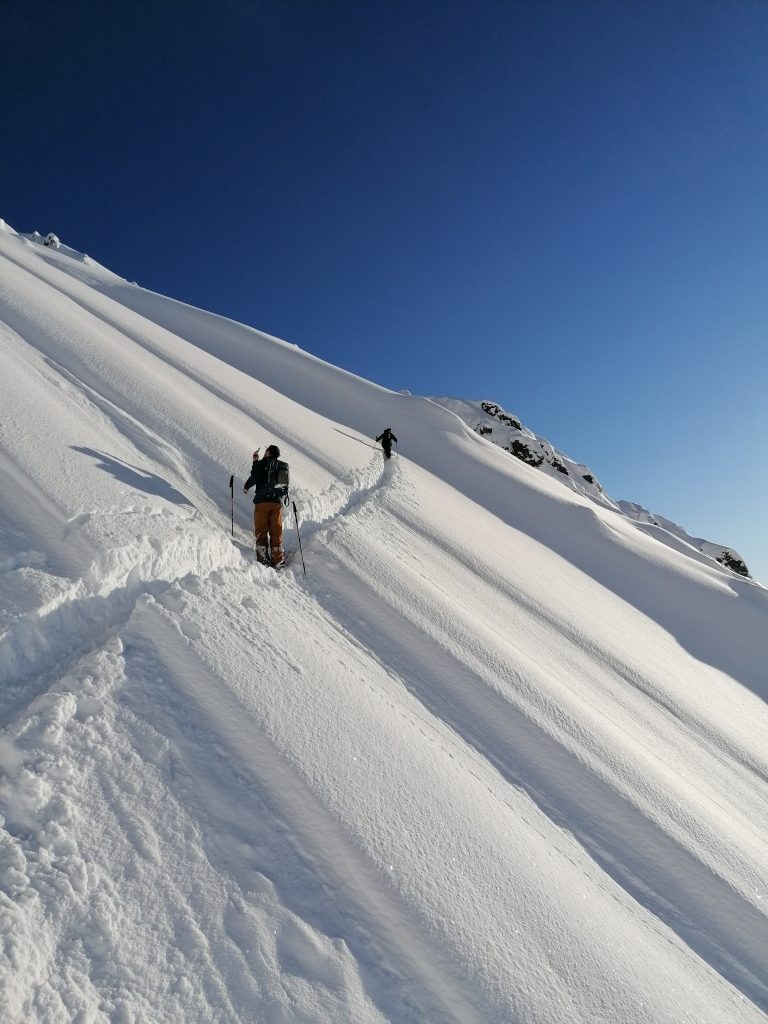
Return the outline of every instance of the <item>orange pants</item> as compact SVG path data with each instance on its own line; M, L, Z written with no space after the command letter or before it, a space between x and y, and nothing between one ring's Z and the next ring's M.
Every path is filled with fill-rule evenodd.
M271 564L277 564L283 560L282 541L282 502L260 502L254 506L254 527L256 539L256 554L259 559L266 562L271 560Z

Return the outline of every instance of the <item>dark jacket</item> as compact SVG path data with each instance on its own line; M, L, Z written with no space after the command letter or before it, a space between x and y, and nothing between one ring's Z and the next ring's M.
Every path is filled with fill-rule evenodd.
M255 487L253 503L280 501L287 497L289 476L287 463L274 458L260 460L253 463L251 473L244 486L247 491L251 486Z
M392 440L397 444L397 439L391 430L387 429L374 440L382 443L384 448L391 447Z

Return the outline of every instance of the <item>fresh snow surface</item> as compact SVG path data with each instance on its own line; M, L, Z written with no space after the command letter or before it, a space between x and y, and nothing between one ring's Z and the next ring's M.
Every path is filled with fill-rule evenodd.
M3 415L0 442L0 1019L4 1022L201 1022L463 1024L758 1024L768 1009L768 592L704 556L698 559L640 530L627 516L516 460L433 401L383 389L262 333L131 285L63 245L47 247L0 224L0 337ZM256 563L251 552L252 505L241 493L253 448L280 444L302 519L303 557L279 574ZM398 455L386 464L372 439L387 425L399 436ZM235 537L231 537L230 473L235 473Z

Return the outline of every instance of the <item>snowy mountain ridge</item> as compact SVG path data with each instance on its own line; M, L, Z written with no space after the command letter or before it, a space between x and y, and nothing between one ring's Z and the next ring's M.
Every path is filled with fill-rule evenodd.
M480 435L521 460L602 505L625 515L665 543L681 542L680 550L692 549L714 559L741 576L750 577L745 561L733 548L691 536L684 528L636 503L611 498L605 491L594 473L585 464L577 463L522 423L516 415L509 413L493 401L470 401L452 398L435 398L434 400L454 412Z
M694 558L665 527L664 544L611 507L513 459L436 401L388 391L257 330L140 288L66 248L0 226L0 875L0 1018L13 1024L66 1022L349 1024L758 1024L768 1009L768 757L768 591L701 554ZM253 505L241 492L253 448L275 441L290 464L305 561L276 574L253 558ZM390 424L398 437L398 454L387 463L372 439ZM285 546L297 547L297 526L289 520Z

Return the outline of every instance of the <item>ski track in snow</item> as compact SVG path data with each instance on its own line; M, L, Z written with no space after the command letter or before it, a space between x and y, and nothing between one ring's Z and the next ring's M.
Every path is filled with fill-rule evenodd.
M587 507L568 506L575 537L544 543L565 521L554 484L537 481L521 501L552 494L542 525L512 535L514 518L496 495L487 510L456 492L451 460L478 447L459 430L449 438L444 479L429 478L424 462L376 457L339 473L349 447L328 452L312 430L337 393L320 389L311 415L291 404L292 425L267 383L252 401L239 356L223 371L171 330L175 315L204 339L228 322L98 276L24 243L3 283L4 344L16 354L31 346L41 362L26 357L19 381L40 379L77 410L93 438L69 448L110 481L102 505L69 514L43 491L28 528L21 498L9 507L9 551L0 558L0 714L0 972L0 1016L7 1021L319 1022L637 1024L756 1022L768 1008L768 920L764 907L768 764L759 738L766 719L754 664L711 646L681 619L653 615L651 578L616 582L636 556L624 534ZM212 425L225 407L283 441L312 478L295 487L307 575L299 559L278 575L251 556L250 505L239 499L234 538L221 483L225 433L207 450L190 424L198 412ZM158 376L212 404L183 419L134 388L126 363L113 373L99 363L99 336L106 347L136 345ZM14 460L12 438L0 453L0 473L22 492L35 485ZM25 308L29 277L54 293L55 318ZM579 538L589 551L614 544L616 558L592 579ZM482 532L516 544L515 560L472 542ZM729 582L702 592L708 608L747 590ZM361 430L371 387L350 401L350 429ZM696 689L686 684L692 652L703 652ZM86 332L94 365L77 356L79 331ZM724 672L731 665L755 692L737 690ZM232 353L250 335L232 324ZM317 384L337 372L316 360ZM436 405L424 424L451 422ZM291 514L286 514L286 544L297 544ZM477 465L464 493L487 479ZM283 345L270 372L293 358ZM314 391L311 372L293 396Z
M362 511L396 469L374 459L367 469L315 499L306 528L308 553L320 544L326 549L310 575L309 593L371 658L369 614L375 618L378 644L386 640L387 671L412 693L426 710L423 727L434 734L433 716L449 725L478 756L476 777L482 782L490 764L506 783L525 789L552 820L571 829L582 844L623 888L680 934L706 960L759 1003L766 997L759 951L768 939L767 924L723 884L718 891L708 870L643 817L637 809L504 698L488 689L487 673L478 674L436 642L425 646L418 630L389 602L383 607L376 592L361 606L361 566L371 572L358 548L343 571L331 552L344 549L345 517ZM285 793L297 784L265 737L255 759L258 778L270 780L271 789L262 793L261 801L275 808L278 797L291 822L314 823L307 834L316 838L307 854L308 837L295 839L312 868L327 880L340 873L347 883L364 869L332 834L321 807L299 788L294 807ZM257 732L247 742L236 727L239 703L222 709L223 696L214 679L199 678L199 663L166 639L168 630L153 624L140 630L141 636L153 638L158 655L212 724L212 734L227 739L227 761L253 767ZM125 626L138 603L143 624L155 602L172 593L175 581L157 582L154 567L145 569L152 585L138 581L132 593L111 592L105 601L121 614L104 623L87 647L97 649L110 629ZM428 981L439 968L423 963L416 991L434 991L436 1003L426 1011L421 1006L413 1019L472 1020L478 1011L462 1008L459 993L451 993L444 979ZM372 956L400 979L399 986L419 962L414 952L425 944L414 935L408 960L397 963L398 953L384 935L373 941L369 928L366 943L389 951ZM361 901L357 919L386 920L392 913L370 901L377 886L361 880L356 887ZM528 689L538 690L535 666L529 666ZM399 920L394 930L401 944L409 929ZM242 567L236 571L256 572L272 581L270 570ZM285 589L296 585L285 576L278 581ZM186 575L181 587L198 577ZM715 922L715 938L707 934ZM208 572L220 573L221 563Z
M0 726L16 710L22 685L25 699L29 697L28 683L33 676L40 676L44 666L56 665L37 681L40 691L72 662L98 647L125 623L142 594L158 594L182 577L192 574L203 576L219 568L238 564L241 557L226 535L215 526L205 526L198 513L189 512L183 521L177 542L172 548L142 536L134 546L110 552L97 564L92 565L84 579L71 582L65 592L52 603L17 621L0 636L0 685L5 692L0 707ZM299 526L307 540L336 516L343 515L370 496L383 481L382 460L376 456L367 466L332 484L324 494L306 498L304 506L309 517ZM144 512L150 516L163 515L163 509L148 507ZM238 531L239 544L253 545L242 532ZM193 518L198 521L198 530L190 533L188 526ZM133 514L130 508L112 513L121 517ZM291 537L290 516L286 514L287 537Z
M460 732L462 739L502 776L505 782L524 788L554 821L569 828L609 874L642 905L646 906L716 969L760 1004L766 1004L765 968L759 951L768 940L766 921L686 850L651 822L612 786L503 700L488 695L487 706L478 708L478 696L487 685L487 677L474 674L438 645L425 648L422 634L404 622L401 613L392 611L388 623L381 609L380 594L370 595L378 647L386 639L387 667L432 715ZM342 624L345 634L375 658L366 641L371 635L362 600L361 576L381 579L357 548L348 562L354 567L354 583L346 586L338 565L333 567L348 515L367 511L366 501L379 493L377 483L356 490L337 488L332 501L336 513L319 516L309 531L310 552L320 543L325 549L310 577L308 588L334 621ZM412 652L422 647L417 666L412 663ZM528 688L538 690L535 669ZM317 503L327 512L328 496ZM427 716L425 727L435 730ZM389 479L395 470L387 466ZM432 696L443 691L438 701Z
M114 586L104 597L84 598L61 605L61 622L46 621L55 611L42 613L36 648L33 635L25 635L23 643L14 636L15 646L35 650L41 660L52 658L48 636L77 635L81 649L71 655L72 671L98 654L114 631L124 632L138 607L143 625L142 638L159 634L158 657L169 656L175 679L183 678L187 697L197 701L204 716L212 720L212 737L227 737L227 764L237 765L243 743L248 747L240 770L248 773L247 789L251 792L259 777L270 780L273 791L261 794L260 803L267 805L287 804L294 830L300 821L308 831L302 840L286 833L282 840L312 848L304 869L312 874L317 885L318 867L327 889L328 879L336 876L340 887L360 875L356 887L360 918L369 922L361 941L379 951L369 957L390 975L389 987L405 992L392 1018L401 1020L468 1021L484 1019L466 1004L462 992L455 990L438 962L431 962L422 937L414 934L409 949L400 949L410 926L396 916L390 925L393 935L388 941L386 931L375 940L369 932L377 932L377 920L386 923L396 911L383 905L376 886L366 877L367 869L337 832L316 800L301 791L287 766L282 768L279 755L270 750L269 740L264 738L254 767L254 741L245 742L235 725L241 706L233 702L231 708L222 707L223 695L213 679L191 683L200 666L175 644L169 644L163 627L151 622L151 612L145 612L180 585L174 579L158 580L157 567L150 561L142 566L146 577L127 587ZM314 518L305 523L308 539L324 527L370 498L382 481L382 461L378 456L362 471L351 475L347 483L340 482L309 504ZM144 850L146 858L157 860L160 854L151 851L152 838L142 839L141 828L131 828L126 810L116 808L115 817L130 833L130 844ZM197 587L196 580L229 566L225 558L204 574L186 574L187 563L179 561L177 567L184 577L180 584ZM237 571L257 575L256 583L277 583L270 570L241 563ZM226 1007L210 992L206 998L214 1013L226 1012L226 1019L241 1020L233 1006ZM102 588L121 576L121 572L101 569L97 574ZM68 693L56 705L54 717L64 705L69 716L78 712ZM122 552L119 565L136 564L137 551ZM11 680L17 662L0 649L0 665L11 665ZM85 871L84 865L75 857L63 874ZM423 992L434 989L433 1004L425 1008ZM86 711L98 709L98 700L92 706L85 700ZM48 822L36 821L38 827L56 820L52 811ZM97 601L100 610L94 614L89 604ZM113 1006L120 1008L120 996L113 995ZM291 585L285 576L278 581L284 588ZM121 799L115 792L108 798L114 803ZM38 701L45 707L48 698L42 695ZM64 665L60 663L54 672L61 674ZM287 799L292 788L296 801ZM319 846L316 836L326 837ZM49 720L45 731L53 732Z

